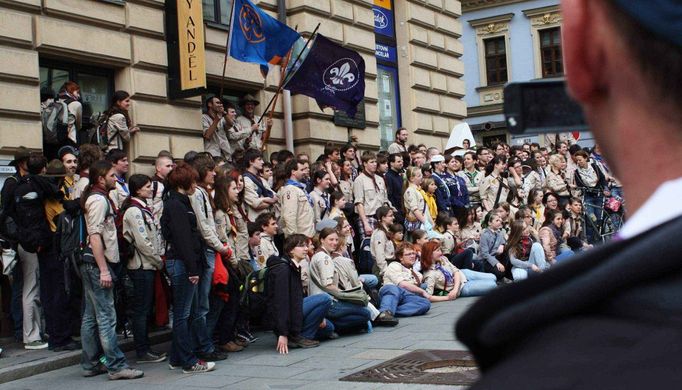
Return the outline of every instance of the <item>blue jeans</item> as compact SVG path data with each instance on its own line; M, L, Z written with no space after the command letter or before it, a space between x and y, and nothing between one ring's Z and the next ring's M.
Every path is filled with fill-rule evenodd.
M536 242L537 243L533 243L529 256L528 263L532 265L536 265L541 271L548 269L550 265L546 260L544 250L541 244ZM512 275L514 281L522 280L528 278L529 274L533 272L531 268L525 269L524 268L512 267Z
M371 316L369 310L365 307L346 302L338 301L334 300L331 305L327 313L326 317L332 321L334 326L339 332L354 331L365 328Z
M211 336L209 333L207 325L207 315L210 309L209 297L213 275L215 268L215 252L209 248L205 250L206 261L208 265L201 274L197 289L197 295L198 303L194 309L191 324L191 333L193 350L198 353L210 353L214 351L214 347Z
M568 249L561 251L555 258L555 260L557 263L562 262L570 258L574 255L574 252L572 250Z
M97 264L86 262L79 266L82 276L84 309L81 326L81 334L82 350L81 365L84 370L93 370L99 362L100 357L103 352L106 359L105 366L110 373L117 372L128 367L125 356L118 346L116 332L116 314L114 305L113 288L102 288L100 284L100 272ZM114 273L109 269L110 274Z
M154 285L155 271L151 270L143 270L128 270L128 274L133 284L133 298L131 307L132 315L132 329L137 356L142 358L150 349L147 325L152 306L154 295Z
M191 283L183 261L179 260L166 260L166 269L171 280L172 293L173 299L173 322L172 343L169 362L174 365L181 365L185 367L193 366L198 360L193 353L190 338L190 313L192 308L197 302L197 285Z
M301 336L308 339L314 339L318 332L319 326L332 305L332 298L327 294L316 294L316 295L305 297L303 300L303 328L302 326Z
M382 287L379 292L381 302L379 312L388 311L392 312L395 316L404 317L423 315L429 311L431 304L429 300L421 296L415 294L395 285L387 284Z
M497 287L496 278L495 274L479 272L467 269L462 269L461 272L467 279L467 281L462 288L459 296L463 297L480 296Z
M363 280L363 283L364 287L369 288L369 289L377 287L379 285L379 281L376 275L372 274L363 274L358 276Z

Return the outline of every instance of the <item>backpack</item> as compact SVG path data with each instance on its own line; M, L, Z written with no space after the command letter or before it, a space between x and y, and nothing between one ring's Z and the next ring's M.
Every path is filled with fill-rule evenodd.
M82 210L80 210L74 215L65 211L60 214L57 221L57 226L55 242L59 259L63 262L65 270L65 275L69 276L69 281L72 273L81 278L79 266L83 261L84 254L88 246L87 237L87 229ZM67 294L71 294L71 283L65 283Z
M27 252L36 253L39 248L49 246L51 234L44 207L43 198L43 193L35 183L35 180L30 174L21 178L14 192L14 211L13 215L17 216L16 221L18 242Z
M96 145L102 150L106 150L109 146L108 127L109 117L105 113L97 112L92 115L90 121L93 126L91 132L88 136L88 143Z
M68 116L69 118L68 104L72 102L72 100L62 100L56 99L44 108L41 112L41 119L43 131L43 139L46 144L57 145L61 145L65 143L68 137Z
M371 238L366 238L361 241L360 249L358 249L357 254L356 267L359 274L372 274L374 270L375 262L370 250L371 242Z
M270 270L280 265L279 263L273 267L264 267L259 270L255 270L249 273L246 277L244 283L240 288L241 292L240 305L242 309L249 316L246 318L257 319L262 318L267 309L267 292L268 278Z

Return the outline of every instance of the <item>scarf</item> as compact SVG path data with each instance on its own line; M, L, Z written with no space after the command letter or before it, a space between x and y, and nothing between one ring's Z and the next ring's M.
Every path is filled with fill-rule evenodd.
M305 194L310 205L313 206L314 203L312 198L308 192L307 193L306 188L304 184L292 179L288 179L285 183L285 187L287 185L291 185L296 187L302 190Z
M453 274L444 268L440 262L439 260L435 265L435 268L442 273L445 279L445 285L446 287L454 284L454 278Z
M375 175L371 175L366 171L364 169L362 173L369 178L370 178L373 183L375 189L378 193L380 190L380 189L377 183Z
M435 196L431 194L424 191L423 189L419 188L418 190L424 199L425 202L429 211L430 216L437 216L438 214L437 205Z
M118 184L120 184L126 194L130 194L128 189L127 184L124 178L117 175L116 176L116 180Z
M479 171L475 170L473 172L469 172L466 170L464 170L464 173L469 180L471 186L476 186L476 184L475 180L477 176L479 173Z
M580 176L580 178L584 184L588 187L594 187L598 184L599 178L596 171L594 169L589 163L587 168L583 168L577 167L577 171Z
M549 226L551 230L557 241L557 249L563 242L563 237L562 239L563 232L553 223L552 222Z

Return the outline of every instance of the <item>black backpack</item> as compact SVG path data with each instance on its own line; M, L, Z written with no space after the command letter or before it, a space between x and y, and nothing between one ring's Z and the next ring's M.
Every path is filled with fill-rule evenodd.
M16 218L18 242L27 252L35 253L41 248L49 246L51 234L44 207L44 194L31 174L20 179L14 193L14 210L13 214Z
M81 278L79 267L82 263L84 254L88 246L87 237L87 229L82 210L78 210L78 212L74 214L65 211L60 214L57 220L57 227L55 239L55 245L60 260L64 264L66 280L70 282L72 273ZM64 284L68 295L71 293L72 284L68 282Z
M281 264L277 264L273 267L264 267L259 270L255 270L249 273L246 277L244 283L241 287L240 305L247 318L254 320L262 319L267 309L267 295L268 277L271 269Z

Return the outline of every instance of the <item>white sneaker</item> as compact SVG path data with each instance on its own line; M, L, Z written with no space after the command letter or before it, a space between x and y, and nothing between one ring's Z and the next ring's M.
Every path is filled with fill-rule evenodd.
M48 348L48 343L44 341L40 340L35 341L24 344L24 348L27 350L37 350L44 349Z
M187 368L183 368L183 373L191 374L192 373L203 373L213 371L215 368L215 363L213 362L207 362L200 360L192 366Z

